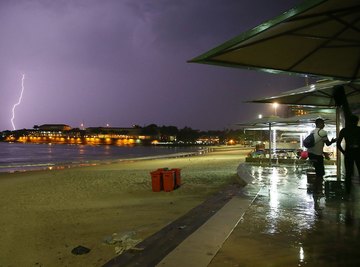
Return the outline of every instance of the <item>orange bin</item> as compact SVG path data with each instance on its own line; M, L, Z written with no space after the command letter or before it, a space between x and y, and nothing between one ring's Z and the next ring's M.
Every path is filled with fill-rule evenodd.
M174 168L170 170L174 171L175 175L175 188L177 188L181 186L181 169L177 168Z
M162 172L158 170L152 172L150 172L152 180L152 191L155 192L159 192L163 189L163 185Z
M169 192L174 190L175 186L175 172L171 170L167 171L162 171L163 185L163 187L164 191Z

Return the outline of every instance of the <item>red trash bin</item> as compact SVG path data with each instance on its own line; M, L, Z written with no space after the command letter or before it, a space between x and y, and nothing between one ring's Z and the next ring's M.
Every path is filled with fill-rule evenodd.
M163 187L164 191L169 192L174 190L175 184L175 172L171 170L167 171L162 171L163 185Z
M174 171L175 175L175 188L176 188L180 187L181 183L181 169L177 168L174 168L170 170Z
M301 151L300 158L306 160L308 157L308 151Z
M162 172L157 170L157 171L150 172L152 181L152 191L155 192L159 192L163 189Z

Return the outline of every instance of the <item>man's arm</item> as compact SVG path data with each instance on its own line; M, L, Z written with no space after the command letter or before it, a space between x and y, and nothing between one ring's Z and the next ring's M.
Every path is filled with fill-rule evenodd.
M328 146L329 146L337 141L336 140L335 138L332 138L331 142L327 137L326 135L326 140L324 140L325 144Z
M326 145L329 146L333 143L337 142L336 141L336 139L334 138L331 139L331 142L328 138L327 133L326 131L322 131L322 134L320 134L320 130L318 133L321 138Z

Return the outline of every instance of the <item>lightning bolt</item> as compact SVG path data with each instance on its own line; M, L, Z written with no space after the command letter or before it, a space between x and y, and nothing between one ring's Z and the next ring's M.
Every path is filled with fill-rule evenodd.
M13 130L16 130L15 123L14 125L15 113L15 108L21 103L24 90L24 84L25 74L22 74L21 91L21 92L18 102L15 104L14 105L12 109L12 114L11 123L13 127Z

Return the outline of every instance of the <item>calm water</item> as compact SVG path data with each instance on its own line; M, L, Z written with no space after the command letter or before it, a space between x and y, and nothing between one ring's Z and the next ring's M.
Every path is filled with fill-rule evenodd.
M50 144L38 144L8 143L0 142L0 172L8 172L29 170L42 169L46 169L52 166L61 165L75 165L86 164L101 161L109 161L123 159L162 156L178 153L187 153L199 151L199 147L152 147L136 146L132 147L122 146L110 146L104 145L98 146Z

